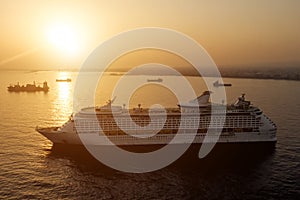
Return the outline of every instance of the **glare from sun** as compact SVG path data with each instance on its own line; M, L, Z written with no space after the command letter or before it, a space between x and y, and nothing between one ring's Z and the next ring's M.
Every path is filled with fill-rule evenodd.
M47 38L50 44L54 46L56 50L59 50L65 54L70 55L76 55L79 51L80 50L79 39L80 39L78 33L73 27L68 24L54 24L49 27L47 31Z

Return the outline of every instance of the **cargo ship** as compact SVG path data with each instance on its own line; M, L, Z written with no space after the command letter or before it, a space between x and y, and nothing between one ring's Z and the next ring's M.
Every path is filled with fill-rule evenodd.
M35 82L33 82L33 84L20 85L19 82L15 85L11 85L7 87L8 91L11 92L47 92L49 91L49 87L46 81L44 83L43 81L43 85L42 87L38 85L37 86Z

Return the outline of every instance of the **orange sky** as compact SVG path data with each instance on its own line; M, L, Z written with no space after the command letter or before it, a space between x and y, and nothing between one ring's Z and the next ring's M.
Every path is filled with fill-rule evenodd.
M125 1L120 0L106 1L68 1L64 0L54 1L28 0L24 1L12 0L0 0L0 69L72 69L80 66L86 57L97 45L116 34L128 30L140 27L158 27L174 29L188 35L200 43L208 52L219 66L241 66L280 65L284 66L293 65L300 65L300 11L300 1L294 0L237 0L219 1L215 0L207 1L198 0L192 1L176 0L164 1L160 0L144 1L137 0ZM70 27L66 37L60 40L70 39L68 46L73 48L73 41L70 34L74 32L76 43L76 52L69 53L65 46L59 47L49 40L49 32L59 26Z

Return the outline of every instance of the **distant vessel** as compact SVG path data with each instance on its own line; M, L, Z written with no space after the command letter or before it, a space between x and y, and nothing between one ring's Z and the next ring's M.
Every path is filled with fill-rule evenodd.
M263 143L274 144L276 141L276 133L277 127L258 107L252 106L250 101L245 100L244 93L233 105L214 104L216 110L212 111L212 105L209 101L211 91L205 91L201 96L184 104L178 104L179 107L167 108L166 113L159 109L153 110L146 108L142 108L140 103L137 108L127 109L124 107L112 105L113 100L100 107L90 107L84 108L76 114L70 116L69 121L60 127L37 127L36 130L54 143L59 144L83 145L79 137L87 137L86 145L98 145L110 146L111 144L106 142L105 137L109 138L115 145L134 147L141 146L164 145L168 144L179 131L180 133L180 139L176 142L183 145L192 136L192 132L196 131L196 135L193 143L200 143L213 141L216 136L213 134L208 134L208 131L222 131L217 143L232 144L252 144ZM127 133L144 136L142 138L134 137ZM154 136L151 135L154 130L161 130ZM149 127L147 126L152 120L156 121ZM226 110L226 116L222 115L224 107ZM220 124L223 119L225 121L224 125ZM100 139L101 143L96 143L97 139ZM200 115L200 121L196 120ZM148 116L151 111L152 117ZM207 140L203 140L207 136ZM135 121L132 124L131 120Z
M162 82L164 80L160 78L156 78L158 79L147 79L148 82Z
M223 83L225 84L219 83L219 80L218 80L213 83L214 87L226 86L230 86L229 87L233 85L229 83Z
M7 87L9 92L40 92L38 91L48 92L49 90L49 85L48 87L46 80L43 84L43 87L42 87L38 85L39 86L37 86L34 81L33 84L26 84L26 86L22 85L22 87L19 83L19 82L15 85L13 86L11 85Z
M115 76L119 76L123 74L121 73L113 72L108 75Z
M56 79L56 82L69 82L73 81L69 78L65 79Z

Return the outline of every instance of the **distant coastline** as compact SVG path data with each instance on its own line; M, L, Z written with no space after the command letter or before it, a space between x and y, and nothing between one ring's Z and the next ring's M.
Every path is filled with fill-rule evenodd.
M267 76L262 75L262 76L244 75L235 76L227 75L222 75L223 78L234 78L251 79L255 79L272 80L287 80L296 81L300 81L300 78L288 77L290 76L286 77L273 77L266 75Z
M240 78L261 79L265 79L284 80L291 80L300 81L300 68L294 68L290 67L282 68L258 68L240 69L234 68L230 67L232 68L221 68L220 70L222 77L231 78Z
M236 78L259 79L264 79L283 80L287 80L300 81L300 67L253 67L246 68L244 67L218 67L222 77L227 78ZM13 72L15 71L27 73L35 73L51 71L56 72L68 71L69 72L80 72L76 69L48 69L42 70L34 69L30 70L14 69L1 69L0 71L8 71ZM157 70L143 70L145 71L140 71L136 73L131 73L127 75L140 75L157 76ZM181 69L176 69L182 74L188 76L200 76L196 72L192 70L188 70L184 67L180 68ZM108 75L113 76L118 76L122 75L127 72L123 70L117 69L104 72ZM159 73L160 76L173 76L179 74L171 74L167 72L164 72L164 70L160 70ZM96 68L95 70L87 71L85 72L96 72L97 70Z

